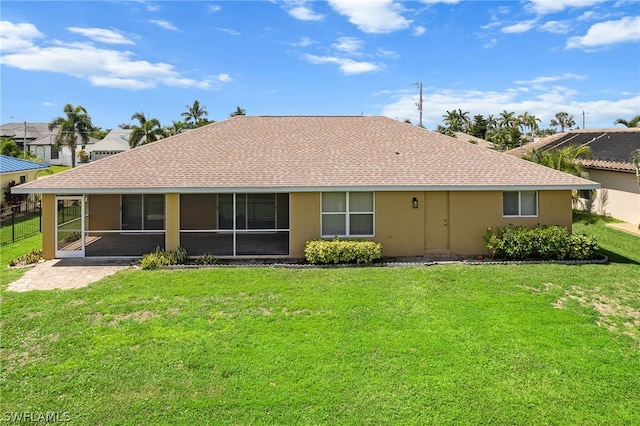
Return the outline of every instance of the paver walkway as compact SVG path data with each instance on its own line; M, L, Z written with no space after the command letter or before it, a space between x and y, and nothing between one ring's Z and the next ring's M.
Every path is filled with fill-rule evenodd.
M608 223L606 226L620 230L640 236L640 229L638 229L637 225L634 225L630 223L623 222L621 223Z
M8 285L7 290L12 291L50 290L55 289L68 289L84 287L107 276L131 267L131 260L111 259L98 260L90 259L58 259L41 262L29 269L22 277Z

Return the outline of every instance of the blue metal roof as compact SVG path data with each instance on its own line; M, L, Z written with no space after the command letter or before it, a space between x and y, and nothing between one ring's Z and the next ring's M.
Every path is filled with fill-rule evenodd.
M0 155L0 174L16 172L33 170L46 169L50 167L48 164L44 164L2 155Z

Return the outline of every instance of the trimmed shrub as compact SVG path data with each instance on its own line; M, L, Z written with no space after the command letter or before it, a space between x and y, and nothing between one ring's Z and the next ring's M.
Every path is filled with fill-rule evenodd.
M317 239L306 242L304 251L306 260L313 264L331 264L346 263L369 264L382 257L382 247L380 243L362 240L347 240L339 239L327 240Z
M573 260L581 260L592 259L596 257L598 247L595 237L584 235L571 235L566 228L559 226L538 226L531 228L527 228L520 226L510 226L503 228L497 228L496 232L492 228L488 228L484 236L486 246L495 258L514 260L537 259L562 260L566 259Z
M184 264L188 260L188 255L185 249L179 248L175 251L166 251L157 247L155 251L144 255L141 260L140 265L141 269L148 270L158 269L165 266Z

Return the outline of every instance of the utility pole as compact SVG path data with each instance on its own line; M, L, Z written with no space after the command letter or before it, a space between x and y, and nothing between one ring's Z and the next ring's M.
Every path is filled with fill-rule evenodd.
M582 116L582 129L585 129L585 112L583 109Z
M419 125L420 127L424 127L423 125L423 121L422 117L423 113L423 83L421 82L417 82L412 85L419 87L419 102L415 104L418 108L419 114Z

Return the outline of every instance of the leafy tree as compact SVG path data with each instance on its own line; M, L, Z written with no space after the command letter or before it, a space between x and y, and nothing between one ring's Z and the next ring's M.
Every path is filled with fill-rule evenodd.
M28 150L24 151L20 149L15 141L11 138L0 138L0 154L11 157L25 159L31 161L40 162L41 160L32 152Z
M123 129L132 129L133 127L134 126L130 123L122 123L118 125L118 128Z
M185 105L186 112L181 113L181 116L184 117L184 120L190 128L195 128L209 123L209 121L203 117L208 116L208 112L206 106L201 108L199 100L194 100L193 105ZM193 121L193 123L190 122Z
M4 189L4 198L6 202L9 206L14 206L18 205L22 202L27 200L28 194L16 194L12 193L11 188L18 185L15 180L12 180L7 183L7 185Z
M640 149L637 149L632 152L631 156L632 162L633 162L636 169L636 179L639 186L640 184Z
M237 109L229 114L230 117L239 116L237 115L242 115L242 116L246 115L246 110L244 109L239 106L237 106Z
M469 134L478 138L485 139L488 129L488 121L481 115L475 115L471 126L469 130Z
M102 130L100 127L94 127L91 132L91 137L100 140L104 139L111 129Z
M162 138L164 135L164 131L158 119L154 118L147 118L143 112L135 112L130 119L139 121L139 126L135 125L131 127L132 131L129 138L129 144L132 149L139 145L150 143Z
M628 121L624 119L620 118L619 118L614 121L614 125L619 124L621 124L628 128L635 127L640 127L640 115L637 115L630 120Z
M448 127L442 126L443 125L438 125L436 129L436 131L442 134L453 137L456 137L453 131Z
M571 115L566 112L559 112L555 114L555 119L550 119L550 127L561 127L561 132L565 132L565 129L569 129L576 124L573 115Z
M62 145L68 147L71 152L72 167L76 166L76 149L79 136L83 144L88 143L93 126L91 122L91 118L84 107L80 105L75 107L71 104L66 104L63 109L65 116L58 117L52 120L48 126L49 130L56 128L60 128L54 140L56 149L61 149Z
M520 145L521 135L520 130L516 127L502 127L491 130L489 133L488 131L486 138L500 148L502 151L514 148Z

